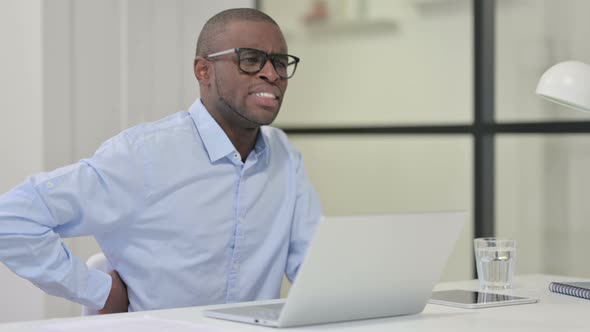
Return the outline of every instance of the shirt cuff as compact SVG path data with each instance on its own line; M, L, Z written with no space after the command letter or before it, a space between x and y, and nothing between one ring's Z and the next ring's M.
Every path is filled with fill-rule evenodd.
M98 310L103 308L110 293L112 282L112 277L108 274L102 271L92 268L88 268L87 288L86 295L80 303L91 309Z

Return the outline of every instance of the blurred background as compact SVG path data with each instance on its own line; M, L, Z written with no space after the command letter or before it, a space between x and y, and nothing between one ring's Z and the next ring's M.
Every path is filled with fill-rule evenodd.
M518 243L516 274L539 273L589 277L590 227L590 175L590 116L548 102L533 94L539 77L548 67L562 60L590 61L589 22L590 2L583 0L298 0L216 0L0 0L0 149L1 155L0 192L8 191L32 173L51 170L92 155L100 143L128 127L186 109L199 94L192 67L197 36L205 20L226 7L257 7L272 16L283 29L291 53L302 58L275 125L284 129L304 155L306 168L322 199L326 215L375 214L416 211L468 210L473 219L463 232L443 276L444 281L474 278L472 243L473 236L492 235L514 238ZM0 322L80 315L80 306L44 294L0 265ZM67 246L84 259L99 250L92 238L66 239Z

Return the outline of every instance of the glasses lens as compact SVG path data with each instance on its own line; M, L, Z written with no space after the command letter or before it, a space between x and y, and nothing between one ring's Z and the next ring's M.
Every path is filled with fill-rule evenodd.
M258 73L264 66L268 58L265 52L253 49L240 49L239 56L239 65L241 70L248 73ZM298 60L294 56L283 54L274 54L268 56L270 59L278 75L282 78L288 78L292 77L296 69Z
M242 49L239 55L241 57L239 58L240 68L244 71L250 73L254 73L259 71L263 66L266 61L266 56L263 52L256 50L246 49Z
M273 55L273 64L279 76L283 78L290 78L294 73L296 66L297 62L295 58L289 55Z

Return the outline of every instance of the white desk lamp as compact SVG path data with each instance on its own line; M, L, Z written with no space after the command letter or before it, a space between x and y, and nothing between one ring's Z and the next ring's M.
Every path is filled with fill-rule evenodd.
M566 61L557 64L548 69L541 77L537 86L536 93L556 103L572 108L583 111L590 112L590 65L577 61Z

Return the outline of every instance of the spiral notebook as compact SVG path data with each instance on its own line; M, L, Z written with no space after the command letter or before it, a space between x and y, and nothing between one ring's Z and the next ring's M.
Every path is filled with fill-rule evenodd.
M549 290L553 292L568 295L586 299L590 300L590 282L551 282L549 285Z

